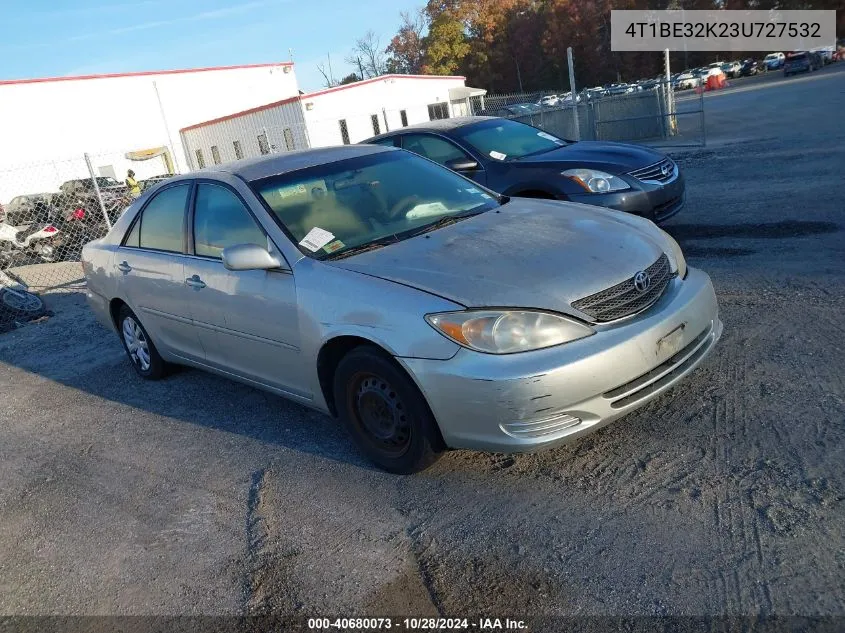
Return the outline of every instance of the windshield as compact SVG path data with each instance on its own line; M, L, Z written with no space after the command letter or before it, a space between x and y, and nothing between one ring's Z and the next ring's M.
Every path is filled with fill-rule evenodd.
M468 180L432 162L405 151L398 150L382 152L335 162L255 181L250 184L268 206L280 223L307 254L318 259L332 258L362 246L401 241L445 219L482 212L499 205L498 199Z
M775 54L770 54L765 57L765 61L777 59L779 55Z
M551 151L567 144L567 142L543 131L525 124L516 121L500 119L495 119L478 123L455 130L454 134L476 149L480 153L500 161L511 160Z

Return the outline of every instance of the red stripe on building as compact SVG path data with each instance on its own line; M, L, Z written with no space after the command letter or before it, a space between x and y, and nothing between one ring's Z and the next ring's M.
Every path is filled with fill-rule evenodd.
M15 80L0 80L0 85L7 85L84 80L128 77L166 75L229 70L280 66L294 66L293 62L278 62L274 63L250 64L227 66L208 67L189 69L180 69L118 73L60 77L38 78Z
M179 130L180 133L232 119L245 115L262 111L293 102L299 101L301 97L299 95L283 100L259 106L249 109L230 114L210 120L188 126Z
M296 101L303 101L315 97L334 92L389 79L445 79L465 81L465 76L418 75L389 74L352 83L334 87L315 92L300 95L277 102L263 105L210 120L202 122L180 129L180 133L236 118L245 115L265 110Z

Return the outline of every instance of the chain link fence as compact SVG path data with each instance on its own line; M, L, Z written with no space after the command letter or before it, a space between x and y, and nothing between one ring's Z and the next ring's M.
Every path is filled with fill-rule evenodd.
M173 172L169 149L163 148L161 152L147 152L151 157L121 152L83 154L72 158L51 160L10 168L0 168L0 301L0 333L49 314L51 295L82 290L84 283L80 259L83 246L91 240L104 236L140 191L168 177ZM133 170L138 189L131 190L125 181L129 169Z
M583 140L637 142L655 146L701 146L705 143L703 94L694 94L677 103L674 82L661 78L635 84L620 84L602 88L590 88L582 90L573 97L570 92L562 93L552 91L490 95L484 98L484 107L476 113L509 118L526 123L566 139Z

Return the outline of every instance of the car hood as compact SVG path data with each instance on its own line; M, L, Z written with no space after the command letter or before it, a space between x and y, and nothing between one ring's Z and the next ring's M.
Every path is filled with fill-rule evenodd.
M548 152L515 160L509 164L516 167L523 166L537 167L545 165L564 168L579 167L586 167L608 171L617 175L660 162L666 157L661 153L642 146L610 142L584 141L570 144Z
M569 303L621 282L655 262L662 252L661 239L655 227L646 220L598 207L574 203L516 198L500 208L380 249L329 262L334 266L417 288L468 307L512 307L537 308L575 314Z

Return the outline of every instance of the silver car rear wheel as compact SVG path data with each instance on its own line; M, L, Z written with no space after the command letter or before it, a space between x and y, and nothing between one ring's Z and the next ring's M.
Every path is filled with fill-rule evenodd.
M149 347L144 331L131 315L123 318L122 327L122 332L125 345L128 353L132 362L138 366L142 372L149 372L151 365L151 361Z

